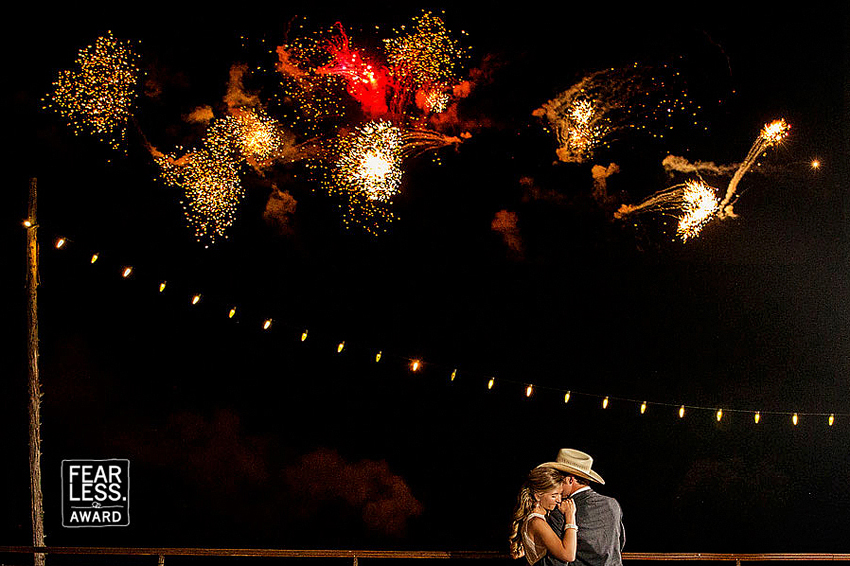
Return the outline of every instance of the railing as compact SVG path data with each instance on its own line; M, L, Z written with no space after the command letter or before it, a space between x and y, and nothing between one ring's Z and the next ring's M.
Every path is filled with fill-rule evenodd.
M255 548L241 549L172 548L67 547L0 546L0 554L92 555L133 556L157 556L158 566L164 566L165 557L255 557L278 558L334 558L351 559L356 566L359 559L489 559L513 561L507 553L495 551L408 551L374 550L268 549ZM748 554L718 553L660 553L626 552L622 558L627 561L716 561L734 562L739 566L744 562L787 561L850 561L850 554L826 553L770 553Z

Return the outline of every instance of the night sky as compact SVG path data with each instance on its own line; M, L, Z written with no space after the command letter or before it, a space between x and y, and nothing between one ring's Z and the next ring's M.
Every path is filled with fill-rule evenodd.
M527 471L567 446L589 452L607 483L598 490L621 501L627 533L626 552L850 552L844 526L850 523L850 355L847 213L847 9L812 5L742 9L736 5L553 8L541 3L447 5L279 3L271 7L250 3L226 7L135 6L134 10L48 11L33 5L6 36L6 168L2 207L8 356L0 385L0 534L0 544L30 544L27 433L24 219L29 178L37 177L42 285L39 289L40 365L43 388L43 475L47 545L504 550L517 491ZM407 163L394 221L379 238L341 227L337 200L324 192L298 164L278 165L264 176L245 170L246 195L228 239L205 249L186 228L178 190L160 183L150 155L131 131L126 155L71 130L40 103L59 71L72 65L76 52L106 32L140 43L141 66L160 91L139 97L136 119L151 143L163 150L196 143L199 135L180 118L202 104L221 112L230 67L241 62L273 68L273 50L296 15L316 29L341 21L351 37L374 42L424 9L435 10L472 50L462 76L476 76L476 87L456 108L470 139ZM592 71L635 64L675 66L699 110L697 124L680 123L662 139L626 131L583 164L557 162L555 140L530 113ZM668 175L660 163L668 154L718 164L740 163L763 125L779 117L791 123L791 135L743 179L733 220L713 221L694 241L678 241L672 221L650 215L618 223L611 214L687 177ZM63 530L59 517L61 460L122 458L131 460L131 526L124 528ZM285 226L263 220L274 185L298 201ZM607 178L608 204L593 199L592 166L620 168ZM510 231L493 228L500 215L516 220ZM51 246L57 235L71 239L61 252ZM411 358L424 360L420 372L407 369ZM121 279L124 265L134 266L133 277ZM729 175L710 178L724 189ZM821 412L838 415L831 428Z

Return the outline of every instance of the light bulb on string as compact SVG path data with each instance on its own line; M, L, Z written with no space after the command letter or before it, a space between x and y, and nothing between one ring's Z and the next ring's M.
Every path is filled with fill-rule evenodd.
M834 414L830 414L828 418L828 424L830 427L833 426L835 419L835 418Z
M99 259L99 255L98 253L94 253L91 257L91 261L89 261L93 264Z
M375 357L375 363L380 362L382 355L382 351L378 351Z
M25 219L22 223L25 228L29 228L33 227L33 222L29 219Z
M645 414L647 407L647 402L645 401L641 404L640 408L640 412L641 414Z
M235 315L236 313L236 307L234 306L233 308L232 306L228 313L228 318L232 319Z
M162 281L159 285L159 291L160 293L164 292L164 291L166 287L166 281Z
M678 413L679 417L679 418L683 418L685 413L685 407L684 405L680 406Z
M793 413L792 418L792 422L795 427L798 423L798 415L797 413Z
M62 249L65 245L67 241L64 237L61 237L56 240L55 244L54 244L56 249Z
M534 385L530 384L526 387L526 389L525 393L527 398L532 396L533 392L533 386Z
M132 274L133 268L129 266L127 266L123 268L122 273L122 277L126 279L127 278Z
M339 343L337 347L337 353L341 353L343 350L345 346L345 341L343 341Z
M755 424L758 424L760 422L760 418L761 418L760 412L757 411L754 415L754 420Z
M264 321L263 328L265 330L267 330L271 327L272 323L272 319L267 319Z
M413 359L415 360L411 360L410 367L411 371L415 372L419 370L421 366L421 361L417 359Z
M191 302L192 305L196 305L200 302L201 298L201 294L197 294L192 297Z
M565 404L569 402L571 396L571 392L569 391L567 391L564 396L564 402Z
M495 382L495 378L491 377L488 382L487 386L488 390L491 390L494 386Z
M453 370L450 376L450 381L454 381L457 375L457 369L453 369Z
M306 340L308 336L308 330L305 329L302 333L301 336L301 340L302 342L306 341Z
M607 409L609 402L609 397L607 396L603 399L602 403L602 407L603 409Z
M718 422L721 421L723 415L723 411L722 409L718 409L716 413L716 419Z

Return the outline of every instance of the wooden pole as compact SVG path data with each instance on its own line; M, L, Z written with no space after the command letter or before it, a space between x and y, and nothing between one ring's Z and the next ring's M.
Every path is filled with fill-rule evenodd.
M38 365L38 329L37 306L37 288L39 284L37 227L36 210L36 194L37 180L33 177L30 181L27 226L27 285L29 301L28 318L29 417L29 455L32 513L33 547L44 547L43 506L43 497L41 485L41 453L40 418L41 390ZM34 566L44 566L46 554L34 552Z

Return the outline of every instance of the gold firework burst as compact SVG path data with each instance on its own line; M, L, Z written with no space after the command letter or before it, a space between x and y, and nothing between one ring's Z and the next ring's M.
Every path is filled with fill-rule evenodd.
M45 108L53 110L65 119L76 134L90 133L116 149L121 149L126 139L126 127L133 113L140 73L137 63L139 58L129 42L118 40L109 32L106 36L98 37L94 44L80 50L73 69L61 71L53 84L53 91L45 97Z

